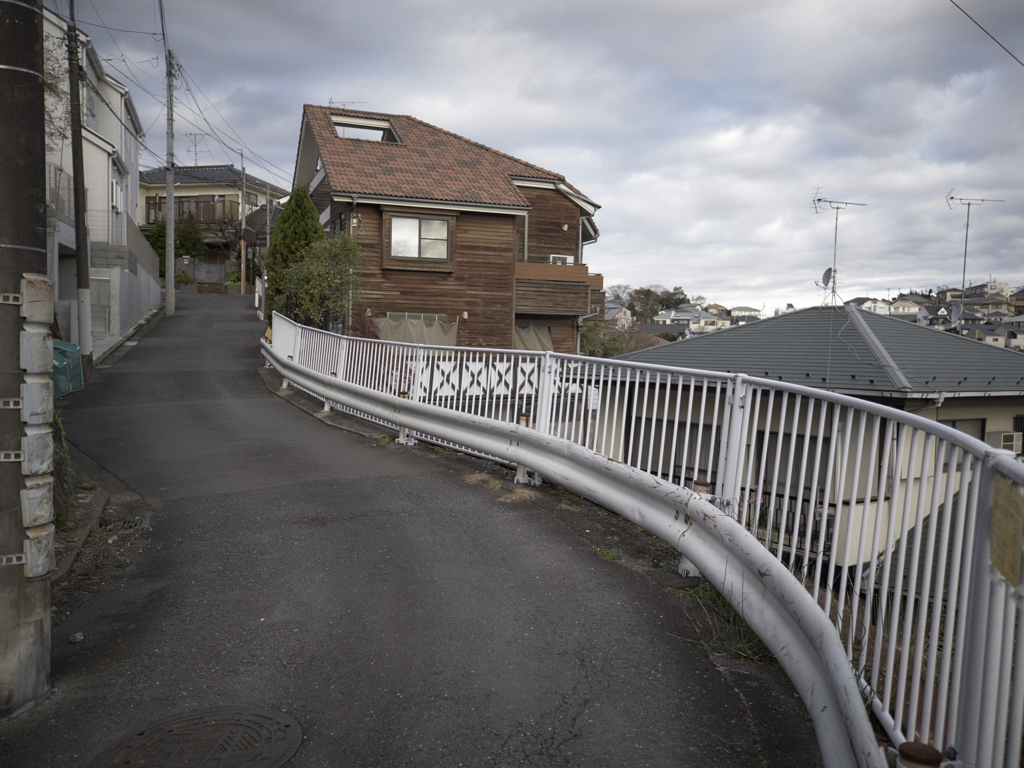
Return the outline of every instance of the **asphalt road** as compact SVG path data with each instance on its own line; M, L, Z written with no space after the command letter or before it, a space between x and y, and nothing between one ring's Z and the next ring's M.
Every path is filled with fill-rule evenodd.
M150 512L152 528L131 566L54 627L54 695L28 713L0 724L0 765L18 768L84 766L119 737L173 715L220 707L252 707L286 712L300 722L304 738L292 766L689 766L816 765L819 761L801 704L773 670L731 668L710 655L695 628L690 603L634 569L596 557L592 544L548 508L529 499L501 501L508 488L466 481L477 461L383 444L327 426L268 391L256 374L261 327L245 298L180 295L177 314L161 319L109 367L98 368L96 382L61 401L68 439L125 487L115 502Z

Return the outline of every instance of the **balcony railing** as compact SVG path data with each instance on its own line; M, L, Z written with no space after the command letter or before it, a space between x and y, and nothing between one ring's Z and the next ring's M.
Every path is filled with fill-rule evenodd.
M240 217L238 202L234 200L214 201L175 200L175 220L179 221L189 217L193 217L198 224L204 225L238 221ZM165 206L163 199L158 203L151 198L147 198L146 205L146 223L151 225L164 220Z
M73 177L59 165L55 163L46 163L46 198L47 204L53 206L58 213L72 220L74 220Z

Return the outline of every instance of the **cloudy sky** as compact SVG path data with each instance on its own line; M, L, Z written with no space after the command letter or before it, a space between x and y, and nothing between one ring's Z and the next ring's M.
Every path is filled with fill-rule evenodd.
M386 3L299 0L267 5L241 0L165 0L168 41L188 77L176 93L178 163L239 163L213 136L197 138L198 155L188 134L220 132L232 144L246 144L248 170L290 187L303 103L354 102L355 109L408 114L558 172L602 206L596 217L602 237L585 251L585 261L610 284L678 286L729 306L813 306L824 298L814 282L833 261L834 212L813 213L811 195L867 204L840 211L838 234L839 295L846 299L961 282L966 207L947 208L945 195L1006 200L971 208L967 282L993 278L1024 285L1024 69L948 0L858 0L841 4L812 0L516 0L396 0ZM129 85L147 132L143 167L162 164L165 147L163 49L159 31L157 0L78 0L77 15L115 77ZM958 4L1018 58L1024 61L1024 8L1019 0L957 0ZM46 4L67 16L67 0L46 0Z

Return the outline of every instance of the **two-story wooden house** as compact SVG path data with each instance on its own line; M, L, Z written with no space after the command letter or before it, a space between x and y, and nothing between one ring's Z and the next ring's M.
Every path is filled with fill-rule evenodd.
M206 245L210 249L204 261L210 265L239 266L241 217L243 209L247 218L269 201L275 202L287 195L287 191L245 171L245 190L243 199L243 172L231 165L176 166L174 177L175 185L174 204L176 222L191 216L203 231ZM161 167L142 171L139 177L140 196L139 203L139 219L145 232L165 217L167 168Z
M431 323L458 323L455 344L499 348L544 348L575 353L582 319L604 313L603 277L589 274L583 260L583 247L599 237L592 218L598 207L562 176L410 117L308 105L304 107L293 185L306 185L327 230L351 233L364 250L361 293L356 312L385 320L381 334L387 337L393 321L412 317L426 335L418 340L452 344L451 334L431 335Z

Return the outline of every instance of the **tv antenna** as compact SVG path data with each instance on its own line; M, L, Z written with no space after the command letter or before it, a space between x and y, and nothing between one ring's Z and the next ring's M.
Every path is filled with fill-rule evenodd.
M365 104L369 102L363 101L334 101L333 99L329 101L329 106L333 107L336 105L340 106L343 110L347 108L348 105L355 104Z
M967 207L967 212L965 228L965 240L962 281L962 288L958 308L954 310L954 321L957 326L957 334L961 336L962 330L963 303L965 298L966 282L966 269L969 228L970 210L972 205L981 205L987 202L1005 202L1005 200L955 197L953 187L945 198L948 206L952 211L954 203Z
M185 133L184 135L188 137L193 143L193 148L191 151L194 157L194 166L198 166L198 143L210 134L204 133Z
M812 203L815 214L823 212L828 207L835 211L835 221L833 267L825 271L820 282L820 286L827 289L831 283L831 290L832 302L834 306L837 298L837 247L839 211L851 206L866 207L867 204L845 201L834 200L818 196L822 187L818 187L812 197Z
M332 99L328 101L331 108L338 104L342 110L346 110L349 104L365 104L365 101L335 101ZM341 127L341 137L345 138L346 136L345 132L346 128L343 124Z

